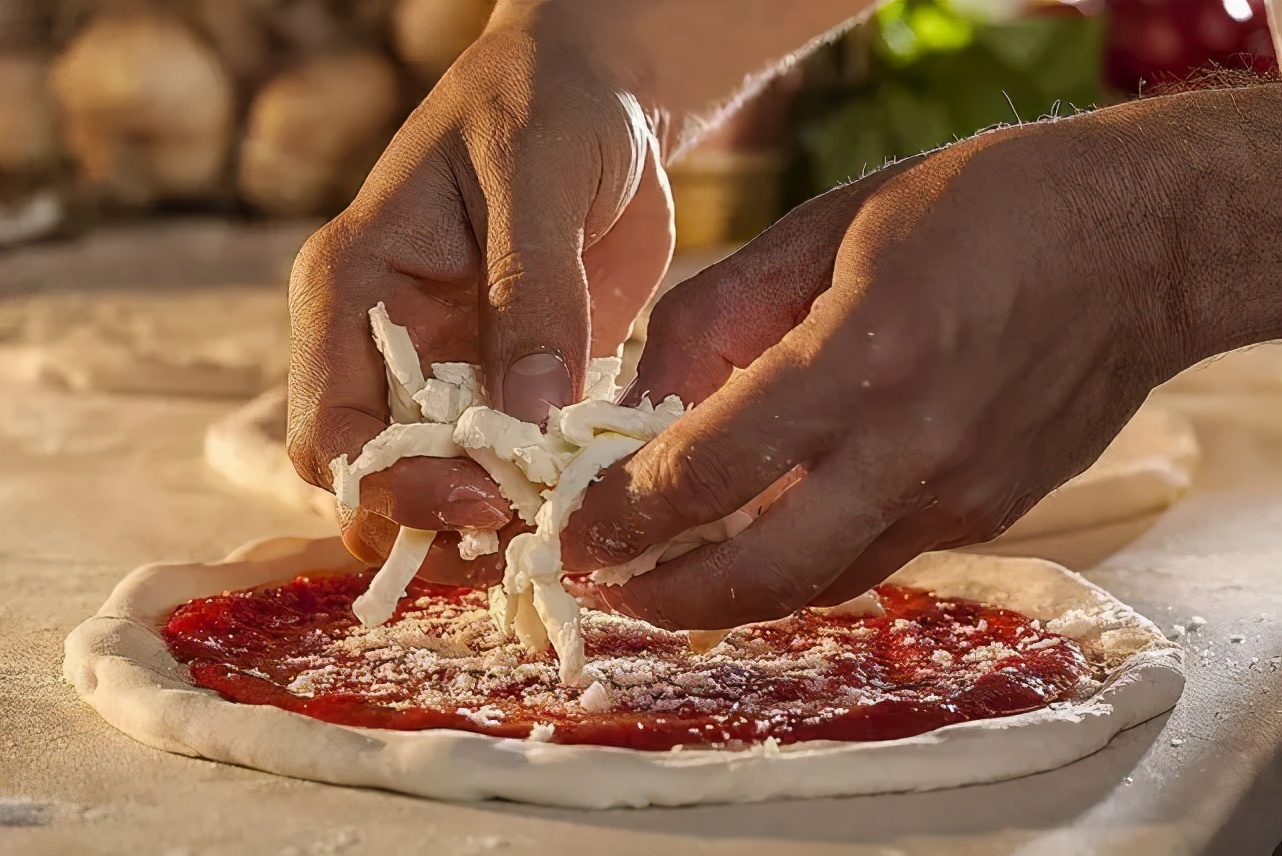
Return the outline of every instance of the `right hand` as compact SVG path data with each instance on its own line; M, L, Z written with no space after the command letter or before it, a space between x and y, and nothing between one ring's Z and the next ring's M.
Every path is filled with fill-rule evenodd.
M737 511L789 477L788 489L742 535L682 555L621 586L597 591L609 607L668 629L716 630L785 616L809 604L832 606L867 591L921 552L993 539L1041 498L1094 461L1157 384L1183 366L1184 315L1154 282L1180 281L1161 225L1144 224L1170 173L1154 149L1135 146L1135 120L1122 113L999 130L902 164L803 204L738 252L670 292L656 307L631 400L677 394L695 409L631 457L602 472L562 536L565 566L576 573L627 562L649 547Z
M636 98L522 11L500 6L486 32L455 64L399 131L350 207L308 240L296 262L290 286L292 337L288 448L298 472L310 483L331 489L329 462L343 452L353 459L389 422L384 365L371 337L367 310L382 300L394 322L408 327L427 375L434 361L479 362L492 404L526 421L542 421L550 405L563 406L580 398L588 358L614 353L667 269L674 241L672 205L655 138ZM386 557L399 524L421 529L515 528L510 508L486 473L468 459L409 458L363 481L360 506L342 519L344 543L358 558L375 563ZM502 554L464 563L458 558L453 537L440 537L425 567L437 582L479 584L498 578Z

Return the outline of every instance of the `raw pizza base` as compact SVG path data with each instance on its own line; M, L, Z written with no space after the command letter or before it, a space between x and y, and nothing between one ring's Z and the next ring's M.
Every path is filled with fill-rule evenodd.
M505 799L536 804L593 809L736 802L919 791L996 781L1056 768L1096 752L1116 734L1172 708L1183 689L1182 653L1153 624L1079 576L1046 561L949 554L925 555L892 577L892 582L931 589L939 595L970 598L1017 609L1102 652L1111 674L1092 699L1004 718L961 723L911 738L865 743L822 741L736 751L645 752L607 747L550 744L445 730L401 732L334 725L273 707L236 704L190 684L158 634L171 609L193 598L291 579L298 574L343 574L361 569L337 540L276 539L245 546L219 564L153 565L136 570L120 583L99 612L67 638L64 677L112 725L151 747L328 783L382 788L443 800Z
M260 395L209 427L204 438L204 457L209 466L238 487L273 498L294 509L316 513L337 523L338 517L334 495L304 481L297 473L287 453L286 438L287 389L282 384Z
M1272 393L1282 392L1282 342L1269 342L1243 348L1210 358L1184 371L1160 387L1164 392L1209 394Z
M1165 510L1180 500L1191 488L1201 452L1192 425L1183 415L1149 402L1141 408L1091 467L1047 496L990 545L981 545L978 549L1058 535L1149 515Z

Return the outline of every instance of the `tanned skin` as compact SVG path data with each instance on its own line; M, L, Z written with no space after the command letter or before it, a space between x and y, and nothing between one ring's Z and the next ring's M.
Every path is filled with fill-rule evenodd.
M1267 84L1163 96L1062 120L1001 129L885 169L802 205L733 256L678 287L658 303L632 399L676 393L700 407L593 486L563 539L567 566L578 571L622 561L688 528L720 518L785 477L794 483L754 526L728 543L701 548L604 595L613 607L669 628L724 628L858 595L922 551L992 539L1050 491L1092 463L1157 383L1212 354L1282 334L1282 85ZM387 423L386 385L364 314L379 299L409 328L424 361L479 361L497 405L530 421L578 397L588 356L613 352L671 258L673 220L662 165L731 102L866 4L845 2L623 2L607 16L585 0L502 1L491 27L407 122L352 207L307 243L290 286L294 326L290 450L304 477L328 488L327 462L342 451L352 456ZM371 562L386 554L398 524L431 529L517 527L493 483L469 461L408 459L362 484L362 506L343 523L346 544ZM437 581L483 583L499 577L501 555L463 564L447 539L422 570ZM717 60L716 39L734 47Z

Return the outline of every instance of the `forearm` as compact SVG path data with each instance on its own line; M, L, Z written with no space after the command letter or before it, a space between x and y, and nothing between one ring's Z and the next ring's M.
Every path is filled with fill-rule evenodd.
M1171 103L1155 111L1139 130L1151 136L1161 135L1173 143L1165 163L1170 179L1171 221L1166 230L1175 272L1173 282L1178 290L1166 300L1176 326L1175 371L1226 350L1282 337L1282 84L1172 96Z
M1116 278L1118 288L1153 319L1153 347L1159 348L1158 369L1167 377L1207 357L1248 344L1282 338L1282 83L1241 88L1192 92L1131 103L1064 122L1058 137L1069 145L1046 151L1048 159L1060 155L1079 166L1068 168L1069 208L1079 211L1077 245L1101 260L1100 276Z
M854 19L875 5L876 0L500 0L491 27L517 21L562 43L570 43L639 98L659 129L665 152L675 152L698 136L699 132L785 67L839 32Z

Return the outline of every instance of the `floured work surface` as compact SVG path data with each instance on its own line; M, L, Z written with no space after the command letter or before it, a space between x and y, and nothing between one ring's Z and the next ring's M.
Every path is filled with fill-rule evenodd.
M82 391L222 398L246 398L285 378L288 358L288 321L283 284L260 286L227 286L212 292L156 294L145 290L120 290L94 295L41 295L0 301L6 333L0 352L4 373L16 380Z
M74 390L221 398L248 398L283 380L288 364L288 318L286 288L291 260L312 226L296 223L265 228L203 220L178 221L161 227L108 230L72 245L38 245L0 256L0 375L13 380Z

